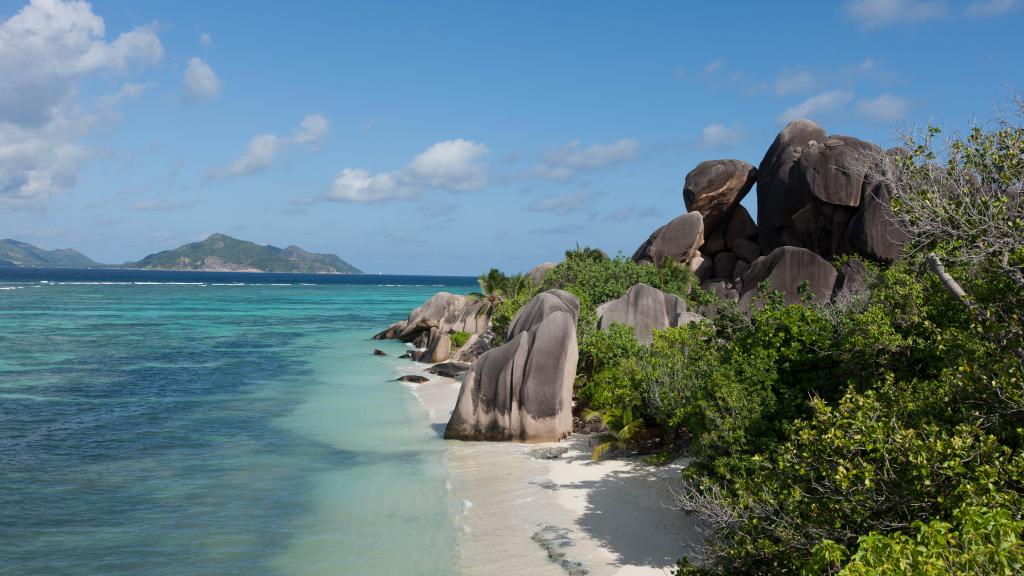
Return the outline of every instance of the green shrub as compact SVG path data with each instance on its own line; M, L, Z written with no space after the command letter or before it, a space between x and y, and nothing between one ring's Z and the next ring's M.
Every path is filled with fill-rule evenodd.
M1024 573L1024 522L1005 509L980 507L963 507L954 514L953 523L937 520L915 522L908 530L890 534L872 533L859 539L857 551L846 566L838 572L839 576L885 576L903 574L927 576L1013 575ZM832 547L839 552L834 557L843 558L845 550L837 546ZM820 564L813 567L816 573L822 573ZM819 546L834 544L826 542Z
M450 334L449 336L452 347L456 349L460 348L466 344L470 337L469 333L462 331L457 331Z

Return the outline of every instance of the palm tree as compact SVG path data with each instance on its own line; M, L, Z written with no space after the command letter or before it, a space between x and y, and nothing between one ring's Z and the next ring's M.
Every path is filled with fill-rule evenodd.
M510 278L496 268L491 268L489 272L478 277L479 292L472 292L468 294L469 298L475 300L481 300L485 303L477 310L477 315L490 315L494 308L505 296L510 283Z
M602 443L595 447L592 454L592 460L598 460L610 451L619 450L629 447L641 436L645 429L642 418L633 416L632 406L624 409L614 408L601 412L587 409L584 413L584 420L589 420L595 417L599 417L603 425L608 431L600 436Z

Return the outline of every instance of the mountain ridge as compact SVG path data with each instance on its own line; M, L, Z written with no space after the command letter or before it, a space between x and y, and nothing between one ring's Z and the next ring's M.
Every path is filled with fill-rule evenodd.
M74 249L46 250L25 242L11 239L0 240L0 267L31 268L125 268L161 270L301 273L316 274L338 274L363 273L359 269L334 254L310 252L294 244L281 248L271 245L261 245L215 232L205 239L148 255L138 260L117 264L100 264Z

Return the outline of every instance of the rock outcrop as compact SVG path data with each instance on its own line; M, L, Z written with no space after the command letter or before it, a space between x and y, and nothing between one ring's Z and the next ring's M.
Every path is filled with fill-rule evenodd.
M765 280L771 289L782 292L786 304L800 303L801 299L799 288L806 281L816 303L825 303L831 298L838 274L831 264L810 250L793 246L784 246L775 249L767 255L757 259L743 277L739 303L740 309L748 309L754 302L758 287Z
M632 258L635 262L659 264L669 259L682 263L691 261L704 242L704 225L703 218L699 212L689 212L675 218L667 224L659 228L637 249Z
M559 440L572 432L571 408L572 390L578 356L576 337L576 324L579 312L579 302L573 295L560 290L549 290L534 297L513 319L507 335L506 343L481 355L465 375L456 406L445 432L445 438L468 440L518 440L535 442Z
M767 253L781 246L801 246L827 258L846 251L855 251L873 260L892 261L899 257L904 240L884 214L884 203L889 193L875 176L882 151L875 145L849 136L827 135L821 127L807 119L790 123L780 132L762 160L757 173L758 229L761 252Z
M396 322L372 338L377 339L398 339L415 345L426 350L413 354L415 359L425 362L442 362L449 359L453 352L449 334L456 332L466 332L472 336L463 349L472 344L461 359L470 360L484 351L489 340L481 341L476 337L488 329L491 319L484 309L485 301L446 292L439 292L411 312L406 320Z
M630 288L622 297L604 303L597 307L598 329L608 330L613 323L623 324L634 328L638 341L645 344L652 343L652 331L678 326L701 319L701 316L687 311L686 301L675 295L665 293L646 284L638 283Z
M738 160L710 160L702 162L686 175L684 186L684 200L687 211L702 213L705 231L715 231L749 191L756 180L757 171L751 164Z

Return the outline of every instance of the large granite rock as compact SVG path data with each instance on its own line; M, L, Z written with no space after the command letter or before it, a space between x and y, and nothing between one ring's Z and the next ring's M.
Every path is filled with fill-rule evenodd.
M478 300L446 292L439 292L411 312L404 327L395 337L404 341L414 341L422 334L436 328L445 334L460 331L475 334L485 331L489 324L489 315L479 313L485 304L482 300Z
M403 320L394 323L384 330L372 337L373 340L395 339L406 328L407 322Z
M445 438L468 440L517 440L533 442L556 441L570 434L572 429L571 402L578 353L576 336L579 302L571 294L558 290L550 290L537 295L513 319L506 343L481 355L465 375L456 405L445 431Z
M809 195L795 164L810 141L820 142L826 140L826 134L820 126L809 120L797 120L789 124L778 134L759 165L757 173L757 206L759 242L765 254L781 245L796 245L798 238L791 222L792 215L809 203Z
M686 301L678 296L665 293L646 284L638 283L630 288L622 297L604 303L597 307L598 329L607 330L615 323L627 325L634 328L638 341L647 344L653 342L652 331L678 326L701 319L701 316L687 311Z
M465 344L456 350L452 356L452 361L465 362L472 362L482 354L491 348L491 344L495 334L489 329L479 334L475 334L471 335Z
M669 259L679 262L688 262L696 255L704 240L704 227L703 218L699 212L688 212L674 219L667 224L659 228L637 249L632 258L635 262L659 264Z
M416 359L421 362L434 363L445 362L450 358L452 350L452 346L449 334L441 332L439 328L431 328L425 349L419 353Z
M762 253L766 254L780 246L798 246L807 248L826 258L842 252L855 251L870 259L890 261L898 257L904 239L887 226L890 222L883 216L887 193L872 177L883 151L873 144L848 136L827 136L821 127L808 120L797 120L786 126L768 150L758 170L758 237Z
M800 285L806 282L813 295L813 302L824 303L831 298L838 274L831 264L813 252L804 248L789 246L782 246L753 262L743 278L739 304L741 309L750 309L760 283L766 280L771 289L782 293L787 304L799 303L801 298L799 291Z
M727 249L733 249L736 242L740 240L748 240L757 241L758 231L757 226L747 210L742 205L736 207L729 219L725 229L725 241Z
M720 223L725 222L727 216L750 190L756 179L757 171L751 164L738 160L711 160L702 162L686 175L684 186L684 200L687 211L700 212L703 217L704 229L710 232L717 229Z
M855 258L851 258L842 264L838 273L833 296L833 300L841 300L848 299L866 290L868 285L868 272L866 267L863 262Z
M529 271L527 275L530 281L534 286L539 287L543 282L545 276L548 271L558 265L552 262L545 262L536 266Z
M873 260L889 263L896 261L902 256L903 247L908 238L905 233L894 220L889 207L890 197L888 188L883 182L872 182L866 193L858 210L853 216L847 228L844 239L844 250L853 251Z

